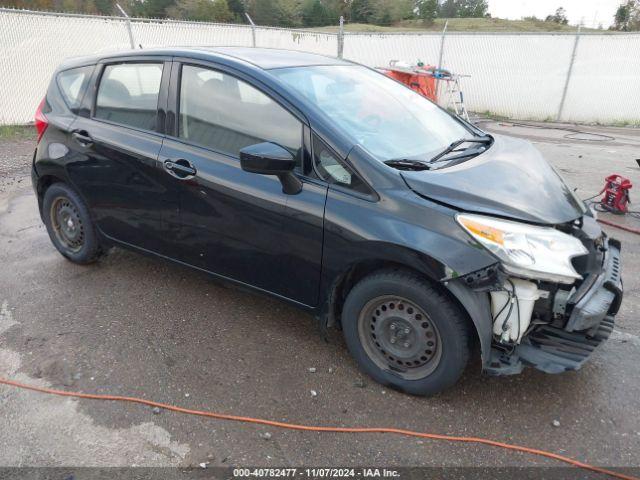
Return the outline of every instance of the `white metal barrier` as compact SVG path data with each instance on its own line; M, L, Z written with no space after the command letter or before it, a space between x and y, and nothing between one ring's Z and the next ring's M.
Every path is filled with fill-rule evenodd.
M134 46L146 48L157 46L235 45L293 49L335 56L342 40L344 58L372 66L384 66L394 59L424 62L435 66L442 55L442 68L472 76L463 80L463 89L468 110L521 119L556 120L560 111L562 121L640 124L640 34L601 34L517 33L447 33L443 42L441 34L378 34L351 33L337 34L252 26L141 19L131 19L130 23ZM127 18L105 17L0 9L0 125L31 122L34 111L45 92L52 72L63 58L131 48ZM562 103L565 83L567 87L565 99Z

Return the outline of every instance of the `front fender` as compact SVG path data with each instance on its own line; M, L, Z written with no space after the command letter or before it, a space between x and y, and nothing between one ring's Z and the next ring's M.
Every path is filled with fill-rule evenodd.
M466 311L474 325L477 333L481 349L482 363L483 367L487 365L490 359L492 338L492 321L489 297L488 292L478 292L474 291L464 284L460 278L442 283L448 290L458 301Z
M455 221L456 211L424 199L407 190L395 190L388 192L379 192L380 200L371 201L329 187L325 209L323 263L323 273L333 276L345 271L350 264L372 260L386 260L400 263L422 272L431 279L438 281L465 275L495 264L495 258L470 237Z
M495 265L495 258L470 238L455 221L456 211L424 199L407 190L380 191L380 201L369 201L337 191L330 187L325 208L324 241L320 298L320 315L330 326L339 314L342 285L346 282L349 286L363 276L357 275L349 281L348 277L357 269L365 275L379 268L402 267L420 273L433 282L444 285L468 314L478 334L482 351L483 365L489 361L492 337L491 318L488 294L474 292L459 278ZM338 304L337 310L331 307Z

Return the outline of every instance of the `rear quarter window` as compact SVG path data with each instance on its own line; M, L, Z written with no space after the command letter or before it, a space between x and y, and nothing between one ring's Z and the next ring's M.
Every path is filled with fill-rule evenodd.
M80 106L87 85L94 66L86 66L63 71L58 74L57 79L57 84L64 101L69 108L73 111L77 110Z

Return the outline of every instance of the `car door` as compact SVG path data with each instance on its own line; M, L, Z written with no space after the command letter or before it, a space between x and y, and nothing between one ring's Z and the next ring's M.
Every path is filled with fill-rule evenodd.
M285 194L277 177L244 172L239 163L239 149L266 141L277 143L296 155L302 165L305 153L303 121L246 78L242 79L221 67L191 64L174 64L175 91L169 102L169 110L174 105L176 119L172 136L168 134L160 153L160 160L169 164L170 175L180 182L181 260L208 271L307 305L316 305L321 272L323 224L327 187L325 183L306 179L301 192L295 196Z
M177 227L178 193L174 182L166 174L158 159L163 138L164 118L161 114L166 107L168 84L171 66L169 59L142 57L100 64L91 90L90 113L78 117L72 127L70 144L74 151L73 159L67 166L69 176L87 202L97 225L102 233L118 241L164 255L171 254Z

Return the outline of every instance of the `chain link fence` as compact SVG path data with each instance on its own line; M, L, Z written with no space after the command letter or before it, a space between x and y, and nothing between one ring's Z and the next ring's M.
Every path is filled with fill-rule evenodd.
M442 58L442 67L462 75L462 84L467 108L472 111L518 119L625 124L640 124L640 34L586 33L579 34L551 33L437 33L326 33L244 25L238 25L78 15L5 9L0 9L0 125L32 122L34 111L45 92L52 72L64 58L117 50L163 46L233 45L291 49L336 56L341 44L344 58L375 67L387 66L390 60L421 61L435 66Z

